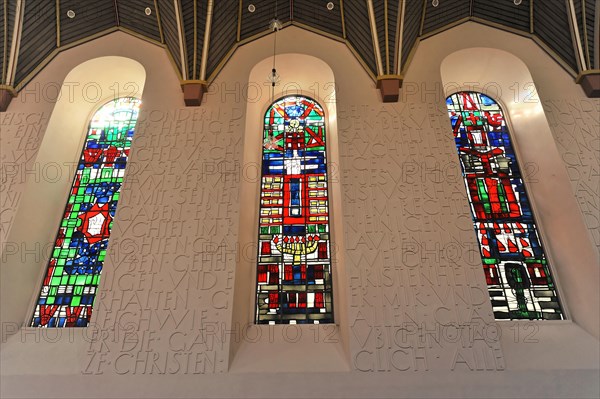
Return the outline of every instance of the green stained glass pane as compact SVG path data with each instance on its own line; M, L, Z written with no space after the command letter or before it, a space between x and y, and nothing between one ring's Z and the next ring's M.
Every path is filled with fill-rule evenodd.
M326 157L325 148L325 121L323 108L312 99L301 96L288 96L274 102L264 116L261 200L257 272L256 322L261 324L272 323L333 323L333 312L331 278L331 262L329 250L328 221Z
M465 186L467 190L475 230L480 248L484 271L495 316L499 319L560 319L564 318L557 294L551 282L551 269L546 267L547 262L518 164L517 155L512 147L510 134L503 111L496 101L482 93L470 92L459 92L448 97L446 102L452 129L452 133L461 162Z
M89 125L87 136L70 192L67 207L63 213L64 217L60 224L62 229L58 234L49 264L57 264L53 273L48 266L46 280L51 287L43 285L30 326L49 327L86 327L89 323L95 292L83 292L83 285L98 285L113 220L119 198L119 193L123 178L115 176L121 174L126 163L130 146L139 112L140 100L133 98L120 98L106 104L95 113ZM50 288L54 289L52 297L44 295ZM76 317L63 317L67 313Z

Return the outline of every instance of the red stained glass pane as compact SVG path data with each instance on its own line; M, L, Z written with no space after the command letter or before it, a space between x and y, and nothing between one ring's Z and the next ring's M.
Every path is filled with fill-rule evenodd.
M481 254L484 271L496 319L562 319L563 315L555 285L552 278L522 177L502 110L495 100L480 93L462 91L447 98L447 106L461 165Z
M329 212L325 114L321 106L312 99L301 96L288 96L274 102L264 115L261 188L259 218L258 277L256 301L256 322L272 324L281 323L333 323L331 274ZM261 266L274 263L284 273L270 274L268 287L263 286L260 274ZM271 285L276 285L279 295L274 298ZM277 306L272 302L278 300Z

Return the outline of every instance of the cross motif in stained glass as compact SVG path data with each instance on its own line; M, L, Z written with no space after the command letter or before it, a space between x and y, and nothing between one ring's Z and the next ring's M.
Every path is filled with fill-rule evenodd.
M333 323L329 214L325 122L324 112L320 105L313 100L303 96L289 96L275 102L266 112L264 121L260 207L256 308L256 322L260 324Z

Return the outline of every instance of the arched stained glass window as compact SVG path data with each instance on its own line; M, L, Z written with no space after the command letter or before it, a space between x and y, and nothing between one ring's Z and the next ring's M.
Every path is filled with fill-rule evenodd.
M502 109L493 99L482 94L473 92L461 92L447 97L447 105L470 203L474 226L477 236L485 275L494 313L496 319L562 319L563 315L554 283L536 225Z
M93 305L107 249L109 237L117 205L141 101L135 98L120 98L104 105L92 118L62 220L60 224L51 258L47 267L42 286L31 323L32 327L84 327L89 324Z
M329 212L325 122L324 111L318 103L306 97L289 96L276 101L267 111L264 118L259 226L256 313L256 324L333 323Z

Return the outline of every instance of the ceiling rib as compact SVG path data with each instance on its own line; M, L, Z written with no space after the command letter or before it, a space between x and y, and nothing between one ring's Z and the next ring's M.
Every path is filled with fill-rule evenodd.
M569 17L569 24L571 29L572 39L575 55L576 53L577 64L579 68L579 71L588 70L582 46L576 14L573 0L567 0L568 13Z
M56 47L60 47L60 0L56 0Z
M198 1L194 0L193 5L193 41L193 56L192 79L195 79L197 70L197 41L198 37L197 33L198 29L197 22L197 2Z
M374 9L372 0L367 0L368 12L371 31L371 35L373 43L375 59L376 61L377 75L379 76L383 75L382 59L380 50L377 30L376 25Z
M530 0L530 33L534 34L534 0Z
M427 3L428 0L423 0L423 7L422 11L420 27L419 32L419 36L422 36L423 34L424 24L426 15Z
M581 22L583 27L583 32L584 38L583 38L585 58L586 58L586 64L588 69L592 68L592 66L590 60L589 44L588 37L587 29L586 12L586 0L582 0L582 18Z
M186 50L184 42L183 34L182 19L182 15L181 6L179 0L173 0L175 15L176 19L178 39L179 45L179 50L181 62L181 74L183 80L187 80L187 71Z
M8 44L7 42L8 38L8 7L7 0L4 0L3 5L3 32L2 55L2 62L1 69L0 73L1 77L0 85L6 83L5 77L6 75L7 48Z
M241 30L242 10L243 6L242 4L242 0L239 0L238 18L237 25L237 41L238 43L241 39Z
M342 30L343 38L346 39L346 30L345 23L344 10L343 3L344 5L344 0L340 0L340 8L341 16Z
M16 69L18 58L20 43L21 36L23 24L23 20L24 0L17 0L16 5L16 9L14 27L12 36L11 47L9 55L7 71L6 82L10 86L14 86L14 80L16 73Z
M600 0L596 0L596 14L594 18L594 69L600 69Z
M117 0L114 0L113 4L114 4L115 15L116 25L119 26L120 26L119 10Z
M390 74L389 57L390 59L389 52L389 43L388 22L388 0L384 0L384 18L385 24L384 28L385 34L386 56L386 74Z
M206 81L206 73L207 67L210 36L214 4L214 0L208 0L207 14L204 37L204 42L202 52L201 66L200 75L200 80Z
M157 18L157 22L160 38L160 42L164 44L165 44L165 40L163 31L158 2L158 0L154 0L155 12L156 10Z
M400 10L400 14L398 18L397 42L396 45L397 47L395 63L395 72L397 75L401 75L402 64L403 40L404 23L405 15L405 10L406 0L399 0L400 4L399 6Z

